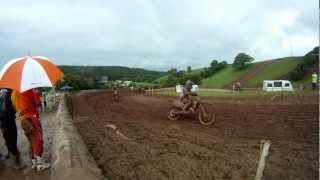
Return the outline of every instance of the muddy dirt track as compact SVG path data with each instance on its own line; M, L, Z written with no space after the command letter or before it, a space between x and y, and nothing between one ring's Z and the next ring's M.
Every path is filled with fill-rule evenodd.
M272 144L265 172L265 179L282 180L309 180L318 179L318 149L319 145L318 132L318 110L317 97L295 100L285 100L272 103L264 101L259 103L249 103L237 101L230 101L216 100L212 98L206 100L211 104L210 109L217 113L217 120L215 124L209 127L202 126L197 121L190 119L175 122L167 120L166 115L173 98L140 95L121 93L121 103L111 102L111 94L107 92L93 92L89 93L80 93L73 95L74 123L85 141L105 176L111 179L179 179L183 180L190 179L232 179L239 180L254 179L260 152L260 140L265 139L271 140ZM115 125L117 130L110 128L110 124Z

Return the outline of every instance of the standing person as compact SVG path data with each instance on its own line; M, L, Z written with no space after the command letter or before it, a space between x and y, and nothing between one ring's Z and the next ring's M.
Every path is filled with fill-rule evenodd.
M43 112L42 99L43 99L42 94L38 89L36 89L34 90L36 94L39 98L38 109L39 112Z
M120 100L120 96L117 88L114 88L113 91L112 97L114 102L119 102Z
M32 167L31 168L35 170L40 171L44 170L50 167L50 164L44 162L43 157L42 159L43 147L42 130L40 121L39 110L40 98L38 94L32 89L22 93L15 91L12 92L11 98L14 106L19 115L21 121L21 125L27 138L29 142L30 148L30 155L32 163Z
M16 112L12 104L11 100L11 96L12 90L6 89L1 89L0 92L1 103L0 112L0 126L4 140L8 150L9 154L9 158L13 159L15 168L21 168L23 167L20 156L20 153L17 146L17 130L16 121L15 123L16 115L15 117Z
M314 73L313 71L312 78L312 89L316 89L318 81L318 76L315 71Z
M235 90L238 92L242 91L241 90L241 83L239 82L238 81L235 85Z
M44 91L42 96L43 98L43 104L44 112L46 112L47 106L47 104L46 95Z

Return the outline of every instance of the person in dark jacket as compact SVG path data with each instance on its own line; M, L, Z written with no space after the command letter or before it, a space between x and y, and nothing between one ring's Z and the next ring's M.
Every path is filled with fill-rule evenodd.
M17 168L22 167L21 159L20 157L20 153L17 146L17 128L15 118L16 120L16 112L12 104L11 99L11 93L12 91L8 89L1 89L0 92L2 100L2 103L0 109L0 128L7 148L9 153L9 158L13 159L14 160L14 164Z

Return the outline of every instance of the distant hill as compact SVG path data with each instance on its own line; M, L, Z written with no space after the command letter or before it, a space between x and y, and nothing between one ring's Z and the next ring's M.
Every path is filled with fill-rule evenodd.
M288 74L302 62L303 57L287 57L276 59L256 62L241 70L235 70L231 64L207 78L201 80L201 86L209 88L230 88L234 82L240 82L244 87L255 88L261 87L263 80L288 79ZM151 85L163 85L168 79L168 72L153 71L137 68L132 68L117 66L59 66L65 74L72 73L77 74L86 79L91 78L99 80L103 77L108 77L109 80L129 80L131 81L148 83ZM199 68L186 73L188 75L200 75L200 73L203 69ZM307 82L310 78L306 77L298 82Z
M64 73L66 74L70 73L77 74L85 78L92 78L99 79L102 77L108 77L109 80L127 80L139 82L151 82L165 75L165 72L153 71L143 69L139 68L132 68L117 66L70 66L62 65L64 66L59 66Z

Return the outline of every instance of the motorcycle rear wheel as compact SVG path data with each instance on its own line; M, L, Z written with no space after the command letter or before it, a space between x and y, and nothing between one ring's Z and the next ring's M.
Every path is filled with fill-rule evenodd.
M198 115L198 119L200 123L206 126L208 126L214 123L215 121L215 115L214 113L210 113L206 110L204 106L200 105Z

